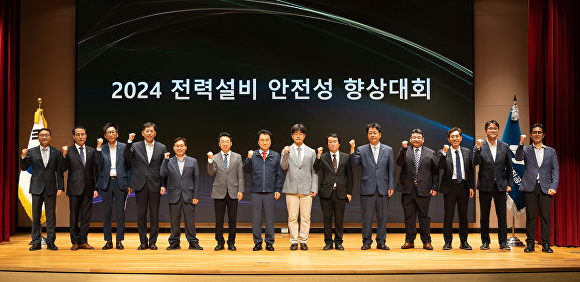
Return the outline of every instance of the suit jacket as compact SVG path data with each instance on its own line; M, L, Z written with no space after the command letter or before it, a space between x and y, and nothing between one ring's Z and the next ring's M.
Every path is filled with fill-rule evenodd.
M185 203L192 203L192 199L199 199L199 167L196 159L185 155L183 173L180 173L177 156L172 158L163 160L160 170L160 174L162 178L167 178L167 201L173 204L177 203L181 195Z
M237 199L237 193L243 193L245 188L244 183L244 176L242 168L243 165L241 155L231 151L229 152L228 163L228 169L226 170L223 158L221 152L213 156L213 163L208 163L207 169L209 176L215 176L212 188L211 198L220 199L224 199L227 192L231 199Z
M422 145L419 161L419 166L417 174L417 191L420 196L431 196L430 192L431 190L438 191L439 169L438 160L434 151ZM414 162L414 147L409 145L407 148L401 148L397 157L397 165L402 166L396 190L405 194L410 194L414 186L415 165Z
M298 158L298 152L294 146L290 146L289 154L285 154L283 149L281 156L281 168L287 171L282 190L283 193L290 194L310 195L311 192L318 193L318 175L312 166L317 158L316 153L313 149L303 144L302 147L303 154L301 162Z
M267 158L264 160L259 150L255 150L252 158L245 158L243 165L243 171L246 173L251 173L252 179L251 192L268 193L281 192L283 182L281 164L280 166L281 159L278 153L270 149Z
M78 196L83 194L83 193L91 198L93 197L93 192L97 190L95 186L98 172L95 159L100 158L101 152L97 152L94 148L84 145L85 157L85 165L83 166L79 151L74 144L69 147L66 157L63 157L62 168L63 173L68 170L67 188L66 191L67 196Z
M353 186L353 175L349 160L349 155L338 151L338 164L337 171L335 172L330 151L326 152L321 155L320 159L316 159L313 165L314 170L318 172L321 171L321 178L319 192L319 196L322 198L330 198L335 184L336 182L336 191L338 199L345 199L347 194L352 196Z
M543 193L548 194L549 189L557 190L559 179L559 167L556 152L553 148L546 146L545 145L543 158L541 167L538 167L538 164L534 149L534 145L525 146L519 145L516 151L515 158L519 161L524 160L525 166L525 170L522 182L519 188L520 191L529 192L533 192L536 184L538 173L539 175L540 186Z
M452 150L451 147L445 155L441 149L438 153L439 165L439 169L443 169L443 174L439 184L439 191L444 194L448 192L452 182L453 172L454 174L455 167L453 163L453 157L449 154L452 154ZM471 156L471 152L468 148L460 147L460 149L462 156L462 162L464 170L465 175L464 176L467 183L467 189L474 189L474 168Z
M121 142L117 142L116 147L116 156L110 156L110 147L108 143L103 145L102 144L100 158L96 158L97 166L99 172L96 187L101 190L106 191L108 187L110 174L111 165L111 161L112 157L116 159L116 166L117 180L119 184L119 190L126 190L129 186L129 181L131 174L131 167L130 160L126 160L123 156L126 144Z
M377 190L382 195L387 195L388 190L394 190L394 163L393 158L394 156L392 148L381 143L378 159L378 162L375 162L370 143L359 147L358 147L354 153L350 155L350 163L353 168L361 164L360 191L360 195L373 195Z
M59 149L49 146L50 150L50 155L46 168L44 165L41 154L40 145L29 149L25 158L21 158L20 161L21 170L26 170L30 167L32 167L32 176L30 182L29 193L36 195L41 195L45 189L47 194L48 195L56 195L57 189L64 191L64 179L61 167L63 160L61 151Z
M155 141L152 157L150 163L148 161L145 141L141 141L137 142L133 142L129 143L125 146L125 150L123 156L126 160L131 160L132 173L129 182L129 188L139 191L147 185L152 192L160 192L160 188L165 185L165 179L160 176L161 165L164 159L164 155L167 151L166 146L159 142Z
M511 152L508 145L500 140L496 140L497 148L495 162L493 159L489 145L486 139L479 150L477 149L477 145L474 146L474 151L473 162L475 166L479 165L479 169L477 181L477 189L488 192L492 190L495 182L499 190L500 191L506 191L507 186L513 187L513 173L511 156Z

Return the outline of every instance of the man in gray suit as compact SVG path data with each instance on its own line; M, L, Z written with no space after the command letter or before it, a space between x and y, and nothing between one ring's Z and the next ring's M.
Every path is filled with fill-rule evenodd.
M183 212L185 223L185 228L186 238L189 243L189 249L203 250L196 235L195 224L195 206L199 201L199 169L197 160L186 155L187 145L185 138L179 137L173 141L173 149L176 156L170 159L170 153L166 151L160 170L161 177L167 179L167 200L169 205L171 228L171 234L169 238L170 245L165 249L170 250L180 249L180 233L181 213Z
M45 208L47 235L46 242L48 250L59 250L54 243L56 238L56 217L55 213L56 205L56 196L62 194L64 190L64 180L60 165L63 161L61 151L56 148L50 146L51 136L50 129L43 128L38 131L38 138L40 145L29 149L23 149L20 162L21 170L27 170L32 166L32 174L29 193L32 193L32 228L31 232L32 242L32 246L28 249L31 251L42 249L41 240L41 226L40 219L42 215L42 205L44 204Z
M223 227L226 208L228 212L228 225L229 229L228 244L228 250L232 251L236 250L235 244L238 202L243 198L244 186L244 177L242 168L243 164L240 155L230 150L233 143L230 133L222 132L218 138L218 144L221 149L220 153L214 156L211 150L208 154L208 164L207 171L210 176L215 176L212 188L211 196L214 200L214 208L216 224L215 237L218 245L213 249L217 251L223 250L225 241L223 235Z
M282 192L286 194L286 200L288 212L288 223L290 234L291 250L297 250L299 240L301 250L308 250L307 243L310 227L310 223L312 200L316 195L318 191L318 177L313 165L317 158L315 151L303 143L306 136L306 127L302 124L295 124L291 129L291 136L295 143L285 147L281 155L281 168L287 171L285 180L283 185ZM300 214L300 229L298 223L298 214ZM300 239L297 237L300 231Z
M386 222L388 203L388 199L392 196L394 187L394 160L392 148L386 145L380 143L381 133L381 126L377 123L372 123L367 125L366 130L370 144L361 146L355 149L355 140L349 142L351 147L350 156L350 163L353 168L357 166L361 165L360 187L360 196L362 215L362 230L363 244L360 250L367 250L371 248L372 240L372 226L373 212L376 213L377 221L377 232L376 237L377 249L390 250L386 243Z
M526 205L526 228L527 238L526 240L527 246L523 252L529 253L534 251L534 247L536 234L536 223L538 212L540 213L541 229L542 251L548 253L554 253L550 246L551 226L551 208L553 197L556 193L559 180L559 166L556 151L552 148L544 145L542 141L545 136L544 126L541 124L533 124L530 130L533 145L523 146L526 136L522 134L520 143L516 151L515 158L519 161L524 161L525 165L525 172L519 190L523 192Z

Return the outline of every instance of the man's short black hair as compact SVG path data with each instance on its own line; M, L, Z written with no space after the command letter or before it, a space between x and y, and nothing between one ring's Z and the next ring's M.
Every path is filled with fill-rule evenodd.
M186 138L180 137L176 137L178 138L174 139L173 144L174 147L175 145L178 141L183 141L186 147L187 145L187 143Z
M269 135L270 139L272 137L272 133L270 131L263 129L264 130L260 130L258 133L258 140L260 136L260 135L264 134L265 135Z
M297 132L302 132L300 133L306 134L306 127L302 124L296 124L292 126L291 130L291 134L293 134Z
M38 132L39 135L41 133L39 132L46 131L47 131L51 137L51 131L47 128L41 128ZM74 135L74 130L73 133Z
M157 127L155 123L151 122L145 122L142 126L142 131L143 131L148 127L153 127L156 132L157 132Z
M539 123L537 123L533 124L530 128L530 133L532 133L533 129L537 127L540 127L542 129L542 133L546 134L545 133L545 129L543 124Z
M449 138L452 133L456 131L458 131L460 137L461 135L462 137L462 129L458 127L453 127L447 131L447 137Z
M335 133L330 133L329 135L328 133L326 140L328 144L328 139L329 137L336 138L337 138L338 143L340 144L340 140L339 136Z
M118 126L114 123L106 123L103 128L103 131L105 135L106 133L108 128L113 127L118 133Z
M369 130L372 128L378 129L377 130L380 134L381 132L381 126L377 123L369 123L371 124L367 124L366 128L366 132L368 135Z
M232 141L232 138L230 134L226 132L221 132L218 137L218 142L220 141L222 137L227 137L231 140L229 141Z
M74 127L72 131L72 134L75 135L75 130L78 129L83 129L85 133L86 134L87 134L87 130L84 126L80 125L78 125Z
M411 137L414 134L421 134L422 137L424 137L424 132L420 129L416 128L418 129L413 129L410 134Z
M498 130L499 130L500 127L498 122L495 120L490 120L486 122L485 126L485 130L487 130L489 126L489 125L493 124L497 126Z

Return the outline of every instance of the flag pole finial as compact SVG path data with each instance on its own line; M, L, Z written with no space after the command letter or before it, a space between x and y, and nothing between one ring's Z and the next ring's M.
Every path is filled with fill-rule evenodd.
M42 98L39 98L37 99L38 103L38 109L42 109L41 105L42 103Z
M512 101L516 102L517 100L516 95L514 95L514 100Z

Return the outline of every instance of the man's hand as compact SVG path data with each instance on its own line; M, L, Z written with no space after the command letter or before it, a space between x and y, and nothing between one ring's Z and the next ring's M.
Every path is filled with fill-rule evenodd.
M355 149L355 140L353 139L354 140L350 140L349 142L351 149L351 154L354 153Z
M317 193L315 192L311 192L311 194L310 194L312 198L316 197Z
M390 189L388 191L388 197L391 197L393 194L394 190Z
M444 145L443 149L443 153L446 154L447 153L449 149L449 145Z
M289 146L285 146L284 149L284 153L287 154L289 153L290 149L290 147Z
M323 151L323 147L318 147L317 150L317 157L319 160Z
M94 191L93 196L93 198L96 198L98 195L98 191Z
M58 190L57 192L57 196L59 196L64 193L63 192L62 190Z
M242 192L238 192L237 195L237 200L240 201L241 201L243 197L243 193Z
M248 153L248 158L250 158L251 159L254 153L254 151L253 150L249 150Z
M27 148L23 148L25 149L22 149L22 158L25 158L27 154L28 149Z
M507 186L506 189L507 192L510 192L512 190L511 186Z
M128 188L127 189L128 194L132 194L131 193L133 190L134 189Z
M164 195L166 192L166 187L161 187L160 192L161 195Z
M473 198L474 196L474 189L470 189L469 196L469 198Z
M347 196L349 203L352 199L352 195L348 194L347 195Z
M199 199L192 199L192 204L195 205L199 203Z
M403 148L407 148L408 142L409 141L402 141L402 146Z
M520 145L523 145L525 141L526 137L526 135L521 135L520 138Z
M210 160L213 159L213 154L210 150L207 154L209 160L210 158Z
M98 138L97 141L97 148L101 148L102 144L103 144L103 140L102 138Z
M62 150L63 157L66 157L68 149L68 146L64 146L63 145Z
M437 194L437 191L433 190L431 190L430 193L433 197L434 196Z
M549 189L548 194L551 195L555 195L556 194L556 190L552 189Z
M130 133L129 135L129 139L128 140L132 142L134 139L136 135L134 134L136 133Z
M275 194L275 200L278 200L280 198L281 194L280 192L275 192L274 196Z
M477 139L476 141L477 149L480 150L482 145L483 141L482 139Z
M166 152L164 155L165 159L169 159L170 155L170 152Z

